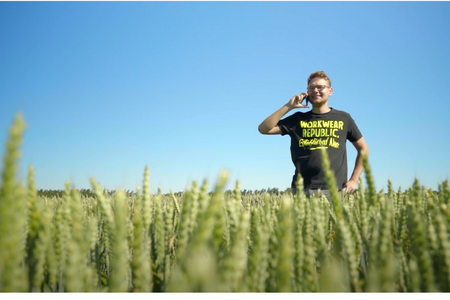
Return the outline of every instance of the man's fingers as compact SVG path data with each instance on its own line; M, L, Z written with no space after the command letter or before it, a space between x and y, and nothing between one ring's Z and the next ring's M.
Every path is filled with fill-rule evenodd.
M290 102L291 104L292 105L297 108L309 108L309 106L308 105L304 105L303 102L306 98L308 94L305 92L300 93L302 94L294 95L292 98Z

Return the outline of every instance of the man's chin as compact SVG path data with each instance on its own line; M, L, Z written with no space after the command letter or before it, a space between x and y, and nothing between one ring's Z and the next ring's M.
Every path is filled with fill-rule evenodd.
M327 101L322 98L317 98L313 99L310 99L309 102L311 102L313 104L320 104L318 105L325 103L327 103L325 102Z
M311 103L313 107L323 107L321 106L327 105L327 101L322 99L319 101L310 101L310 103Z

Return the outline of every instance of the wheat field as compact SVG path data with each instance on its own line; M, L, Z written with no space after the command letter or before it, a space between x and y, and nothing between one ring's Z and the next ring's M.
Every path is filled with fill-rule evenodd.
M359 190L351 195L343 195L331 187L331 201L320 195L308 199L301 191L298 195L265 193L248 195L241 194L240 181L236 182L234 191L224 191L229 175L225 172L220 173L211 193L209 181L194 182L182 193L163 195L160 190L152 193L149 167L144 167L142 185L136 187L135 193L108 191L91 177L92 193L88 195L73 188L68 180L61 196L38 195L33 166L29 166L27 183L17 181L22 140L26 125L19 113L10 129L3 162L0 192L0 292L446 292L450 291L450 189L448 180L441 183L437 192L422 186L417 179L409 189L394 191L390 181L387 191L376 192L369 163L365 158L366 178L360 183ZM333 188L335 179L329 168L328 157L324 155L328 183ZM299 177L298 187L303 186Z

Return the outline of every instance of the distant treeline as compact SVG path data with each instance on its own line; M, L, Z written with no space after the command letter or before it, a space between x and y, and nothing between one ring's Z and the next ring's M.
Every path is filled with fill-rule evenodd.
M282 195L286 193L288 194L292 194L290 188L288 188L283 191L277 188L266 188L268 189L254 190L249 190L245 189L240 191L242 196L251 195L259 195L267 193L271 195ZM64 190L46 190L40 189L36 191L38 196L51 197L63 197L64 193ZM93 190L89 189L81 189L77 191L79 191L82 196L87 197L95 197ZM118 190L110 190L104 189L103 193L109 196L113 196L117 194ZM137 191L128 190L123 190L127 196L135 196ZM185 193L184 191L182 192L174 192L173 194L178 197L183 197ZM235 193L235 190L227 190L223 193L228 194ZM433 191L435 195L439 195L438 191ZM170 193L161 195L167 196L171 194ZM212 195L212 192L208 193ZM379 192L382 193L382 191Z
M291 193L290 187L283 191L276 188L266 188L268 189L254 190L249 190L245 189L240 191L241 195L258 195L267 193L273 195L282 195L285 193ZM64 193L64 190L54 190L40 189L36 191L38 196L49 197L63 197ZM90 189L79 189L80 194L85 197L95 197L94 191ZM109 196L113 196L117 194L118 190L110 190L104 189L103 193ZM128 190L123 190L127 196L135 196L137 191ZM173 194L180 197L184 195L185 191L181 192L174 192ZM235 190L227 190L223 193L228 194L235 193ZM171 195L169 193L162 195ZM212 192L208 193L212 195Z

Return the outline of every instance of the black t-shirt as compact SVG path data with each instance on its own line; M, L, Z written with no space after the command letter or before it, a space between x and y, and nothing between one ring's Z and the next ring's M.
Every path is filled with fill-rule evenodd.
M279 121L278 125L282 131L282 135L288 134L291 138L291 152L292 160L297 169L291 187L295 187L296 177L300 173L304 180L304 187L308 189L328 189L325 176L322 165L322 161L321 148L326 148L330 159L331 168L335 173L338 189L344 188L347 181L347 163L346 140L354 142L360 139L362 135L352 117L346 112L334 109L329 112L322 114L316 114L311 111L305 112L298 112Z

